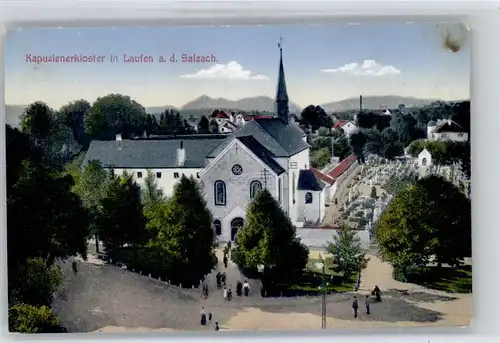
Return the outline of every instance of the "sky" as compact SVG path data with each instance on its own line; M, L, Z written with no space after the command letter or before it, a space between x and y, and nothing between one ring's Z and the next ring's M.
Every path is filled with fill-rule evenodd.
M395 95L448 100L459 100L469 98L470 73L470 57L467 31L457 24L387 24L284 26L176 27L26 29L8 32L5 50L6 104L25 105L35 101L43 101L56 109L73 100L85 99L91 102L97 98L112 93L128 95L144 106L180 106L202 95L233 100L263 95L275 98L280 52L277 44L282 36L283 60L289 97L292 102L304 107L310 104L322 104L362 95ZM443 39L449 33L464 46L454 54L444 47ZM131 63L125 61L140 55L152 57L153 62ZM93 61L66 60L60 58L75 55L92 56ZM183 61L182 55L205 57L206 60ZM57 56L59 60L36 63L43 56Z

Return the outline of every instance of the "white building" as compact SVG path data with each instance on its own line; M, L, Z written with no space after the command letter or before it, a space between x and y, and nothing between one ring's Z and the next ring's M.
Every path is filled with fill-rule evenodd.
M142 185L149 169L155 175L159 187L165 196L169 196L173 193L174 187L182 175L192 176L200 180L200 184L208 206L213 216L213 228L220 241L233 241L238 230L245 222L247 207L259 190L265 188L272 194L296 227L302 227L310 223L319 224L325 213L325 188L310 169L309 150L305 134L290 118L288 107L288 97L280 47L280 59L278 85L276 99L276 116L272 118L253 117L231 135L190 135L159 139L145 139L123 140L118 136L116 141L92 141L83 163L84 167L90 160L99 160L104 167L113 170L116 175L126 171ZM222 125L230 120L218 114L216 117Z
M463 142L468 140L468 133L457 123L450 119L446 119L444 120L439 120L436 122L430 121L427 126L427 139L433 141L450 141Z
M417 162L419 167L427 167L432 165L433 164L432 155L427 149L423 149L418 155L417 158Z
M339 121L333 125L333 129L335 130L339 130L342 129L346 137L350 137L353 133L357 132L358 128L353 121Z

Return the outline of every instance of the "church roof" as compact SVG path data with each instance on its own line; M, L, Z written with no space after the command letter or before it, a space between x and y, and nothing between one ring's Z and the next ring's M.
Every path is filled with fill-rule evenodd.
M177 150L180 146L182 142L186 158L183 168L204 168L206 156L214 147L218 145L226 138L215 134L213 138L206 135L198 137L195 135L179 138L156 140L131 140L109 141L92 141L86 154L82 165L86 166L90 160L99 160L104 167L123 168L151 169L160 168L178 168L177 163Z
M244 136L236 138L241 142L266 164L266 165L278 175L279 175L285 172L285 169L280 166L274 159L269 151L252 136Z
M304 140L305 134L300 128L295 125L288 125L276 117L271 119L255 119L249 122L230 136L212 151L208 155L208 157L216 157L235 138L247 136L251 136L259 142L264 147L268 150L272 157L290 157L310 147Z
M299 173L297 190L311 191L321 191L323 188L320 184L311 170L300 170Z

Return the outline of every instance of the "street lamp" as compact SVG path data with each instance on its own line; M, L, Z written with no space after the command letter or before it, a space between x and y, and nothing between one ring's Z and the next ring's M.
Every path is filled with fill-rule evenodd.
M326 292L325 271L325 265L324 260L320 254L319 257L319 261L314 264L316 268L322 272L322 286L319 288L322 289L321 309L322 325L322 329L326 329Z

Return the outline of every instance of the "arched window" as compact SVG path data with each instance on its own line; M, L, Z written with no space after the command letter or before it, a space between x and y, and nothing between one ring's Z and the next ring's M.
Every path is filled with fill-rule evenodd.
M226 186L224 182L220 180L214 182L214 197L215 205L221 206L225 206L226 204Z
M427 160L428 159L424 158L422 160L422 165L425 166L427 165Z
M258 191L262 190L262 185L260 181L252 181L250 184L250 198L252 199L257 195Z
M213 224L215 229L215 233L218 237L219 236L222 234L221 221L217 219L218 220L214 220Z
M311 204L313 201L313 196L311 192L307 192L305 195L305 203L307 204Z

